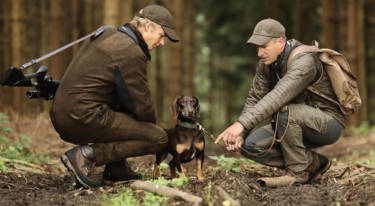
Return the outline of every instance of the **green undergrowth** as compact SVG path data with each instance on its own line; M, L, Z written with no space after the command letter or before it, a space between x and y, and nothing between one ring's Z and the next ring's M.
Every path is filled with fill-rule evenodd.
M23 166L27 166L27 163L44 163L49 161L49 157L44 155L36 154L31 153L29 148L32 143L30 137L23 135L15 135L12 128L9 127L8 116L0 112L0 171L6 173L10 171L10 168L14 168L16 164Z
M219 156L208 156L209 158L217 161L217 165L213 170L213 172L215 172L221 169L227 170L228 171L232 171L238 173L242 172L241 171L241 164L252 164L255 162L249 159L242 158L228 157L223 156L225 155L221 155Z

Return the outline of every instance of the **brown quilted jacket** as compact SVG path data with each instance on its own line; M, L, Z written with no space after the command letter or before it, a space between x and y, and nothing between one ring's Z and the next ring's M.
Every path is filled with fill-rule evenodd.
M95 39L88 39L81 47L78 53L73 59L63 77L55 97L51 113L60 122L73 120L88 124L99 114L105 114L104 120L110 125L113 118L107 110L110 109L130 114L136 119L142 121L155 122L155 114L148 85L146 65L150 57L146 44L141 35L133 26L132 28L139 41L139 45L125 33L121 32L114 28L109 29Z
M346 122L346 118L338 106L306 90L316 79L318 71L317 67L323 67L312 53L300 53L293 58L287 68L287 71L284 76L280 79L272 90L270 88L270 78L265 72L265 66L260 60L258 63L256 69L256 73L253 80L253 85L250 90L243 109L238 121L247 129L252 129L260 122L270 117L276 112L280 110L283 106L291 103L294 104L306 104L320 109L330 115L337 120L344 126ZM314 85L315 89L334 99L337 99L327 75L327 73L321 68L321 80ZM295 40L289 40L289 42L293 48L300 43Z

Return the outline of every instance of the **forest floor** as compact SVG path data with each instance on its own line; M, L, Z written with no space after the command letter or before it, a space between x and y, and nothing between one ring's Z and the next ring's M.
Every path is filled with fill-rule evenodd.
M215 145L207 139L206 156L204 166L205 181L199 182L195 176L195 162L186 163L188 182L177 189L202 197L205 205L222 205L223 200L216 189L218 185L225 190L231 197L242 205L375 205L375 134L365 136L354 136L342 137L337 143L317 150L334 160L333 167L318 181L304 185L274 188L261 187L256 183L256 179L263 176L274 176L283 174L282 170L264 166L245 160L238 154L229 154L220 146ZM50 156L48 163L40 163L26 164L18 163L8 164L9 172L0 172L0 205L111 205L105 201L107 197L118 195L128 187L128 183L120 183L113 186L106 186L94 189L84 190L75 186L73 177L66 171L59 159L62 153L74 146L62 141L52 127L47 116L24 118L14 115L9 121L14 133L28 135L32 141L28 147L32 154L41 154ZM133 169L144 174L147 181L150 177L155 156L149 155L144 157L130 158L129 162ZM160 205L192 205L181 200L174 198L168 198ZM136 198L142 198L142 191L136 190L131 192ZM137 199L139 205L152 205L141 199ZM227 157L236 157L227 159L223 158L222 153ZM162 171L168 176L168 169ZM220 160L219 165L215 158Z

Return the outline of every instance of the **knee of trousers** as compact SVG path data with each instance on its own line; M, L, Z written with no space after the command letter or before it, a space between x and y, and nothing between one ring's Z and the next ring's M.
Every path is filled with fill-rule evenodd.
M251 159L257 157L255 156L263 153L264 148L261 147L254 142L248 140L247 142L246 140L242 146L243 149L240 152L242 155L246 157L251 158Z

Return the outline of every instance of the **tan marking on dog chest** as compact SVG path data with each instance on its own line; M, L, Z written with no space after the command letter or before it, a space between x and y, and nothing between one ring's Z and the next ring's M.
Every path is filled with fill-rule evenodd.
M186 150L190 149L190 144L177 144L176 147L176 152L179 154L181 154Z
M204 147L204 142L202 141L200 142L195 142L194 144L195 148L196 148L201 151L203 151Z

